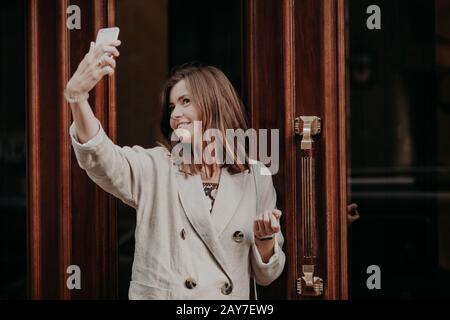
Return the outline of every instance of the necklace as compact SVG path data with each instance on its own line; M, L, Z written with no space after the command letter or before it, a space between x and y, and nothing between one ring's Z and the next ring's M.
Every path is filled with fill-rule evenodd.
M210 199L211 203L209 210L211 214L211 212L217 195L218 187L218 183L215 183L203 182L203 186L204 192L206 197Z

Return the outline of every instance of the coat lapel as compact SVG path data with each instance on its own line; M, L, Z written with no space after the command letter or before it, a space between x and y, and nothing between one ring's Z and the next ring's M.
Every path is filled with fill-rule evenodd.
M218 234L220 236L231 220L236 213L239 205L247 189L248 191L247 184L249 180L247 178L248 174L248 170L233 175L228 172L227 169L222 169L219 183L219 187L212 211L212 219Z
M199 236L208 248L228 277L232 281L230 272L229 272L226 261L226 256L219 240L217 230L214 225L210 214L204 200L203 188L201 179L199 175L189 176L186 177L182 172L176 172L176 178L179 188L178 192L180 200L186 215L191 224Z

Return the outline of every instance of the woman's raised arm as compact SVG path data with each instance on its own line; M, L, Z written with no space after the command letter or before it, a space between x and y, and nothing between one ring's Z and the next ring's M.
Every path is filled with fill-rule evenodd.
M66 85L65 96L70 104L74 122L70 128L70 134L74 151L79 165L97 185L133 207L137 207L143 189L151 193L155 168L154 164L158 162L155 158L159 155L159 150L155 149L146 150L139 146L129 147L121 147L115 144L108 138L99 121L93 113L87 100L89 91L106 75L113 75L116 64L112 56L107 56L108 53L117 57L119 53L115 46L121 45L119 40L95 49L92 42L89 51L79 65L75 73Z
M99 130L98 120L93 113L87 100L89 91L106 75L113 75L116 63L112 56L119 57L119 52L116 47L120 45L120 39L109 44L100 46L96 48L94 42L91 42L89 51L79 65L76 71L66 86L65 95L70 104L73 118L75 123L78 139L80 143L85 143L95 136Z

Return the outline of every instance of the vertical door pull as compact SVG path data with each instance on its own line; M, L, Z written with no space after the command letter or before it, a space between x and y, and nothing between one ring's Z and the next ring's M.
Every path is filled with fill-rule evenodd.
M314 143L313 136L319 134L321 130L321 118L314 116L302 116L295 119L294 125L295 133L301 136L301 143L300 147L301 157L301 207L303 254L302 276L297 279L297 293L304 296L320 296L323 292L323 280L314 274L317 264L317 257L319 237L318 237L316 199L315 191L316 186L315 181L315 170Z

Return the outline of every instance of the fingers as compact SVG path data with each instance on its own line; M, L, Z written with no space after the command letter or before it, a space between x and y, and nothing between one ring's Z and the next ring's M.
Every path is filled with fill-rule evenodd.
M80 63L89 63L93 62L93 60L95 49L95 43L91 41L90 44L89 51L86 53L84 58L82 62Z
M116 61L111 57L106 55L102 57L102 64L103 66L108 65L112 67L113 68L117 67L116 66Z
M98 58L104 55L105 53L108 54L108 53L116 57L118 57L120 54L116 47L111 45L104 45L97 47L95 50L95 56Z
M100 43L96 45L94 41L93 44L94 42L94 47L95 49L99 48L103 46L112 46L116 47L121 45L121 41L119 40L114 40L110 42L106 42Z
M254 232L257 237L262 237L266 236L271 235L280 231L281 230L279 220L281 216L281 211L276 209L272 211L270 210L262 212L261 214L257 216L254 222Z
M103 76L107 75L111 76L115 73L116 62L114 58L120 56L120 52L115 48L121 44L121 40L116 40L104 45L96 46L95 42L90 41L89 49L84 58L79 64L77 69L71 79L72 83L77 83L78 91L84 92L88 92L100 81Z
M100 76L102 77L106 75L112 76L114 74L114 70L113 68L109 66L106 66L102 68L100 72Z
M261 236L265 236L269 234L266 232L266 228L265 228L263 219L261 217L261 220L258 220L260 235Z
M261 237L264 235L262 235L260 230L259 223L256 219L254 222L254 233L256 237Z
M95 53L96 57L99 53L103 53L102 54L98 59L97 65L101 68L98 76L102 77L106 75L112 76L114 74L114 70L116 66L116 62L113 56L113 55L117 57L119 54L118 50L113 46L100 46L102 47L96 49ZM112 42L113 45L120 45L120 40L115 40L117 41Z
M276 209L274 209L273 212L272 212L275 217L279 220L281 218L282 212L280 210Z
M280 226L278 221L276 217L274 216L276 215L271 214L270 217L271 229L272 229L274 233L276 233L280 231Z
M263 218L264 226L266 234L269 235L273 233L272 231L270 219L270 212L266 211L265 213L264 211Z

